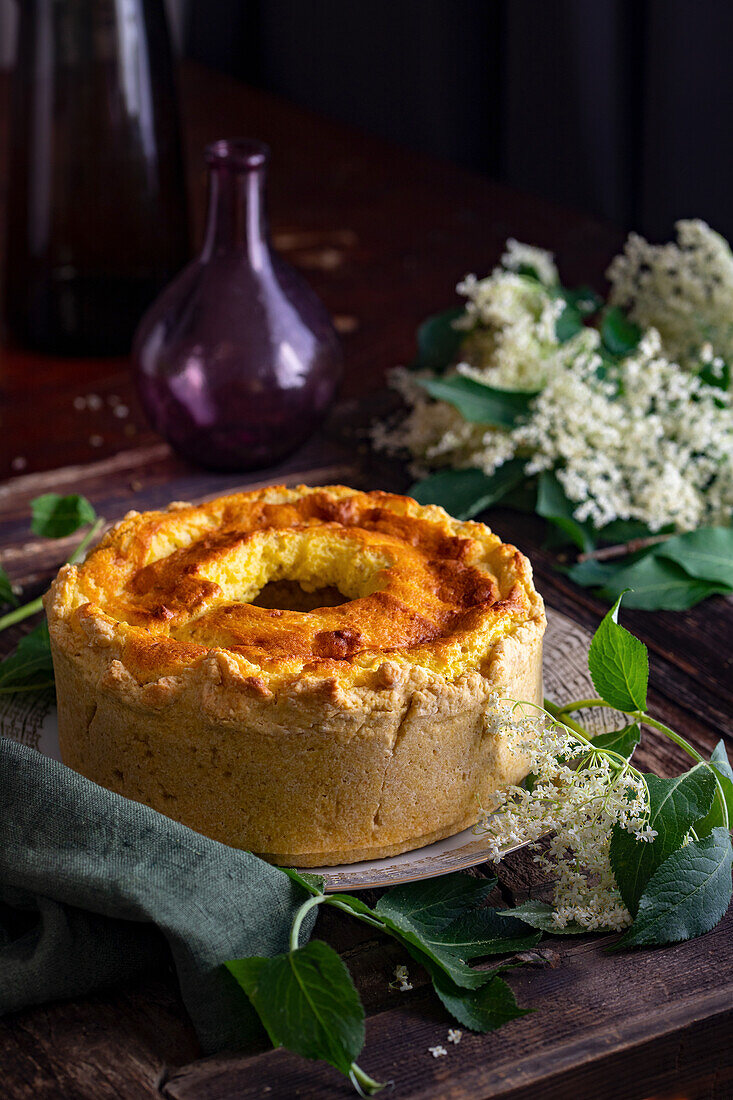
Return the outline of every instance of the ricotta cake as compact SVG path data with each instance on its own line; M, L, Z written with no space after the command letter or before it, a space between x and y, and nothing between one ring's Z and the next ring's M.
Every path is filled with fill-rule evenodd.
M545 615L527 558L480 523L457 521L437 506L421 506L408 497L336 487L272 487L192 505L173 502L166 511L131 513L110 530L81 566L63 566L46 597L57 688L61 753L65 763L97 783L146 804L213 838L281 863L304 867L342 863L396 854L459 832L490 808L499 788L522 779L528 769L526 754L491 716L496 696L541 703L541 662Z

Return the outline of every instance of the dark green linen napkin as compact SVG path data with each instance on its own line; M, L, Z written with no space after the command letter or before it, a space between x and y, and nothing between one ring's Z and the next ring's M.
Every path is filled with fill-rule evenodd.
M249 853L215 842L141 804L110 792L30 748L0 736L0 1015L32 1004L82 995L102 986L149 972L172 956L185 1003L205 1052L241 1046L262 1034L257 1016L222 964L227 959L286 952L293 913L306 896L285 874ZM309 935L314 920L306 920L303 933Z

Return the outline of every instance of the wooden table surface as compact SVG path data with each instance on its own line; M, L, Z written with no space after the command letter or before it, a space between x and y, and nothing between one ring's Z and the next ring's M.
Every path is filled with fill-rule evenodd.
M415 324L451 301L453 285L468 271L488 272L509 235L553 249L567 281L602 283L603 270L621 241L620 234L591 220L332 123L194 65L184 67L182 88L193 213L197 240L203 219L202 145L217 137L247 135L267 140L273 151L269 193L273 238L285 255L303 271L332 312L345 343L346 377L341 397L324 430L283 466L248 476L206 474L178 460L144 423L124 360L57 360L7 346L0 348L0 480L0 561L30 594L45 585L65 550L30 539L28 500L46 490L85 492L110 521L130 509L201 497L233 487L281 480L346 481L362 487L403 489L409 482L401 467L374 458L364 442L363 428L383 403L384 372L413 355ZM519 970L511 979L520 1001L537 1012L484 1037L467 1033L448 1058L432 1059L427 1047L444 1041L450 1020L419 974L407 995L388 989L400 949L332 910L320 915L317 934L337 947L351 969L367 1009L367 1043L360 1062L375 1077L394 1082L395 1097L489 1099L729 1100L733 1095L733 961L730 914L713 933L689 944L604 957L608 937L547 940L553 965ZM0 1097L195 1100L349 1096L351 1087L327 1066L312 1064L281 1050L202 1058L170 974L165 969L142 984L30 1010L0 1020ZM652 709L708 753L722 735L730 742L733 705L731 602L715 598L684 614L628 612L624 622L650 646ZM495 509L488 521L530 555L547 603L592 630L605 608L554 571L551 553L541 548L542 527L535 518ZM527 855L519 853L499 867L503 901L521 900L538 881ZM642 766L670 775L686 766L676 749L649 736L640 755ZM0 192L6 188L5 159L0 164Z

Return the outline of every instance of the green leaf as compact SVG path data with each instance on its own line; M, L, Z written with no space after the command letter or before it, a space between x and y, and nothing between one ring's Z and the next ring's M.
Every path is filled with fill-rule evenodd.
M671 539L656 548L655 556L677 563L691 576L703 580L717 583L733 588L733 527L710 527L699 529Z
M581 312L573 305L566 302L565 306L555 323L555 334L559 343L564 343L571 339L583 330L584 326Z
M632 723L618 730L612 731L595 736L592 740L592 744L597 748L607 751L614 752L630 760L641 738L641 731L638 723Z
M714 594L725 594L731 591L730 586L693 578L679 564L664 559L656 553L652 553L621 569L605 581L601 591L604 597L612 600L628 589L625 606L645 610L686 610Z
M726 807L729 827L733 827L733 773L723 741L721 739L714 749L710 759L710 766L717 777ZM716 796L706 817L696 824L695 828L698 836L708 835L714 827L726 825L726 821L719 802L719 798Z
M483 511L501 499L524 479L524 460L512 459L500 466L493 475L487 475L478 469L444 470L432 475L413 485L409 492L420 504L438 504L458 519L469 519Z
M0 566L0 607L4 604L11 604L17 607L18 600L13 590L12 584L5 570Z
M465 873L456 873L391 888L378 900L375 911L378 915L408 920L410 927L421 933L432 933L445 927L471 910L476 909L486 900L496 885L496 879L478 878Z
M280 867L279 869L293 881L299 885L309 893L315 896L323 893L325 880L322 876L305 872L299 872L293 868Z
M498 915L507 919L517 919L543 932L554 935L564 935L587 934L589 929L573 922L561 927L555 922L553 915L554 910L547 902L530 900L514 908L502 911Z
M699 370L699 377L702 382L715 388L727 391L730 387L731 375L730 365L724 362L720 373L716 373L712 364L706 364Z
M65 537L75 532L78 528L94 522L96 515L94 508L85 497L78 495L61 496L55 493L48 493L31 501L32 517L31 529L36 535L54 538Z
M447 379L425 378L417 378L413 380L436 399L447 402L455 407L467 421L504 428L512 428L522 418L528 414L531 401L536 394L526 391L515 391L496 389L463 375L454 375Z
M269 958L254 957L230 961L225 964L253 1004L274 1046L283 1046L307 1058L324 1060L348 1076L364 1044L364 1010L347 968L334 949L320 940L312 940L305 946L291 952Z
M563 311L557 319L555 325L555 335L560 343L565 343L584 329L583 317L588 317L597 311L603 303L601 298L590 288L584 287L571 290L560 286L547 288L547 293L556 299L562 299L565 304Z
M645 710L649 672L646 646L617 623L619 605L622 598L620 594L613 607L604 618L595 633L589 649L588 662L591 678L598 693L612 708L625 712Z
M484 985L474 990L468 990L458 987L439 970L431 975L436 993L450 1014L465 1027L478 1032L487 1032L498 1028L510 1021L521 1017L532 1011L518 1006L513 992L504 979L495 973Z
M515 274L531 280L542 287L545 287L540 278L538 270L532 264L526 263L519 263L516 268L503 268L507 271L511 271ZM548 291L555 288L547 287Z
M727 800L730 804L731 811L733 811L733 768L730 763L723 740L721 739L717 744L712 753L710 760L711 765L721 781L724 791Z
M427 938L430 946L443 948L465 961L490 955L507 954L529 949L535 946L541 938L541 933L529 933L522 922L502 920L494 908L483 907L463 914L444 928L434 932Z
M15 652L0 663L0 694L7 694L22 690L40 689L52 686L54 681L53 666L51 655L48 625L45 620L21 639Z
M634 539L644 538L658 534L668 533L672 528L668 526L656 531L652 531L649 525L635 520L614 520L597 531L599 541L611 544L619 544L626 543Z
M723 918L731 899L731 878L732 854L730 838L726 829L718 827L709 836L692 842L672 853L651 877L639 902L638 913L632 926L615 947L624 947L678 942L701 935L710 930Z
M650 801L649 825L659 835L651 842L637 840L634 835L618 826L614 827L610 849L611 866L623 900L632 915L636 915L640 899L650 879L660 865L681 846L690 829L709 812L715 793L715 781L711 770L707 766L698 764L688 772L673 778L661 778L650 773L646 776Z
M463 307L454 307L427 318L417 329L417 343L418 349L416 366L420 368L440 372L455 362L462 342L468 333L464 330L456 330L452 322L466 313Z
M469 911L478 908L494 887L496 880L481 880L465 874L455 874L393 888L381 897L374 911L419 962L438 966L460 987L470 989L477 988L488 980L489 974L469 967L463 960L471 950L463 937L460 947L463 959L457 953L458 949L450 934L446 938L446 929ZM514 929L510 929L510 935L514 936Z
M594 559L588 559L577 563L567 570L567 576L575 583L583 587L595 587L614 585L616 576L625 565L611 562L601 562Z
M600 328L602 342L613 355L620 357L626 356L635 350L641 337L641 329L626 317L622 310L617 307L610 307L605 311Z
M595 544L595 534L590 524L581 523L574 518L573 511L575 507L568 499L562 486L555 473L544 470L539 476L536 510L539 514L562 530L568 537L571 542L585 552L593 549Z
M565 290L564 294L567 300L572 303L579 312L585 316L589 316L597 312L603 304L603 298L591 288L587 286L582 286L571 290Z

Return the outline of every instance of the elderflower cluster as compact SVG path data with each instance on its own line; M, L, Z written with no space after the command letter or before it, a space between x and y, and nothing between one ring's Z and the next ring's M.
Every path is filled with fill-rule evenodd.
M725 362L733 362L733 254L726 240L701 220L684 220L676 223L677 242L654 246L637 234L630 235L621 254L613 260L607 273L611 286L611 302L627 310L632 319L643 328L658 329L668 356L691 370L699 367L701 346L708 342Z
M733 506L733 414L730 396L702 382L697 376L680 370L663 355L659 334L653 328L646 333L635 352L622 360L610 378L598 379L599 356L580 355L571 369L554 373L536 399L529 420L511 433L518 449L531 452L526 474L554 468L569 500L576 503L575 518L582 522L589 520L599 529L616 519L639 519L655 531L669 523L679 530L690 530L704 524L728 524Z
M619 755L594 748L540 710L530 710L528 705L493 703L494 721L529 755L531 771L536 776L532 791L514 785L503 792L501 805L476 828L487 837L489 857L498 863L508 846L530 842L535 860L554 879L553 918L559 929L573 922L589 930L622 930L632 919L623 903L611 869L609 854L612 829L616 824L634 834L639 841L652 841L656 834L648 823L648 791L644 777Z
M436 467L477 468L489 476L511 458L525 459L527 476L554 469L579 522L590 521L599 529L615 520L636 520L655 530L670 525L680 531L729 522L733 505L733 404L730 394L678 365L668 347L678 351L684 338L659 311L652 312L651 279L640 280L669 261L646 256L642 272L632 268L631 256L642 266L639 238L611 265L615 297L629 303L632 285L648 288L634 299L635 315L644 323L653 318L659 326L647 328L635 351L615 361L602 354L600 332L589 325L565 342L559 342L554 325L566 304L552 289L558 276L550 255L510 241L501 266L483 281L469 275L457 288L466 298L465 312L454 324L465 331L460 360L453 371L496 389L524 390L534 394L527 416L511 430L468 421L449 403L433 400L419 384L420 375L400 368L393 372L392 382L411 410L397 429L376 426L372 437L377 448L411 453L413 474L419 478ZM733 319L733 258L724 242L700 223L681 223L678 251L690 269L677 265L682 291L696 307L679 315L697 318L702 284L692 293L693 270L711 251L718 257L711 278L719 290L709 294L704 341L698 330L696 365L721 378L724 365L716 339L733 361ZM531 278L515 269L531 267L540 278ZM680 293L669 308L672 314L682 308ZM708 252L696 245L702 233ZM654 285L662 293L661 273Z

